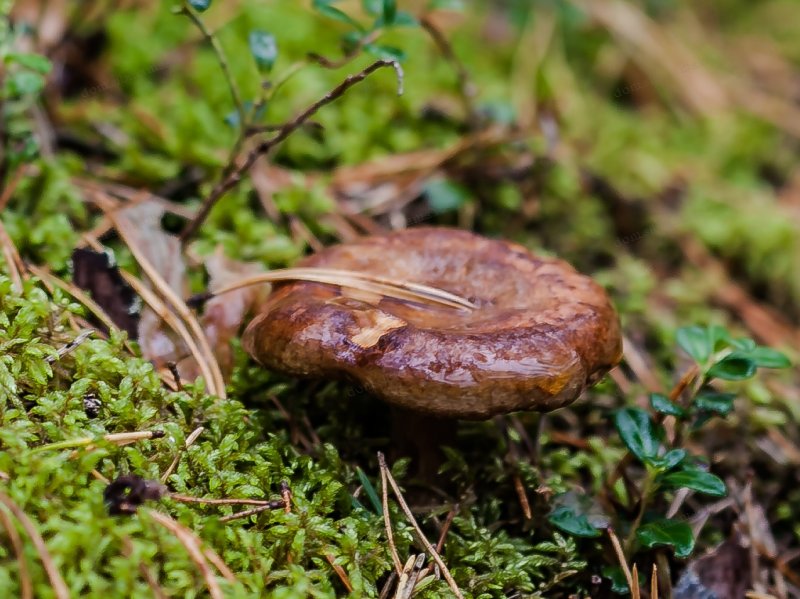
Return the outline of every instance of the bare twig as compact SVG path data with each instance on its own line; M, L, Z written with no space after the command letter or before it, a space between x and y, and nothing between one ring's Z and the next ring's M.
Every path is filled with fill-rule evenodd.
M187 15L203 36L206 41L212 48L228 85L239 119L239 125L243 133L246 126L246 117L244 105L241 99L238 88L233 78L227 58L217 37L211 32L208 29L203 21L194 9L190 6L188 2L184 1L181 9L181 13Z
M190 503L214 505L245 505L266 506L273 505L275 501L262 500L246 498L202 498L189 496L178 494L170 494L169 498L182 503ZM281 507L284 503L281 499Z
M226 174L205 199L196 216L189 222L180 235L181 239L185 241L194 235L205 220L213 207L220 198L237 185L253 165L260 155L266 154L300 127L321 108L339 98L352 87L358 84L375 71L387 67L393 68L397 74L398 82L398 95L403 93L403 70L397 61L382 59L373 63L355 75L350 75L336 87L281 127L273 137L258 144L246 157L242 163Z
M382 472L382 476L385 476L393 490L397 501L401 509L416 532L418 539L431 557L439 567L450 588L458 599L464 599L464 597L446 565L435 548L430 544L413 515L389 469L383 454L379 452L378 457L379 466Z
M96 332L94 329L87 329L82 331L72 340L66 344L58 348L56 356L49 356L45 357L45 361L51 364L60 359L65 355L73 351Z
M0 490L0 501L12 514L20 523L32 541L42 561L42 563L50 581L51 587L56 599L69 599L70 595L69 590L66 584L57 569L43 539L33 523L19 506L7 495Z
M459 94L463 104L470 127L475 128L480 124L480 115L475 106L474 100L477 94L477 90L468 71L453 49L450 43L429 17L425 16L420 19L420 24L431 37L443 56L453 67L457 75Z
M270 500L267 504L225 516L219 519L220 522L228 522L236 519L248 517L259 513L265 511L283 508L285 511L286 505L285 501L282 499L280 500Z

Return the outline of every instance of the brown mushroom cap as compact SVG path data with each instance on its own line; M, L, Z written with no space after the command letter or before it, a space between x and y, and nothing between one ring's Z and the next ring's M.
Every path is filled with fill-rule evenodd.
M570 403L621 359L620 320L602 287L561 260L536 256L517 244L485 238L465 231L434 227L410 229L333 246L302 261L301 265L351 270L436 287L470 300L478 308L472 311L419 304L302 280L278 286L243 335L248 352L268 368L294 375L351 379L391 404L440 416L477 419L518 410L550 411Z

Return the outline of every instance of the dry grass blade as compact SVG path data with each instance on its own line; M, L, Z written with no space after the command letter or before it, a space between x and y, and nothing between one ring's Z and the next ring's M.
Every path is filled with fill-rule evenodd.
M33 523L19 506L7 495L0 490L0 501L13 515L20 523L23 527L33 543L38 553L50 581L51 587L56 599L69 599L70 595L69 590L57 569L43 539Z
M177 295L140 248L135 244L135 236L131 234L131 224L126 218L116 214L112 209L104 212L130 250L137 262L159 293L188 327L196 340L202 360L199 361L199 365L205 364L210 377L207 381L210 393L224 399L225 395L225 384L221 370L204 331L192 312L183 300Z
M423 545L428 553L439 567L450 588L456 597L460 599L464 599L464 597L446 565L439 555L435 548L430 544L413 515L404 498L397 484L388 468L384 455L379 452L378 457L379 466L392 488L395 494L395 497L401 509L416 532L419 540Z
M324 555L326 559L336 573L348 592L353 592L353 587L345 570L340 565L335 562L335 558L326 552Z
M127 271L120 269L120 274L123 278L152 310L181 338L197 362L200 371L210 391L214 379L208 363L203 359L203 355L198 345L185 324L167 307L165 303L140 280ZM87 236L86 240L92 248L98 251L103 251L103 246L96 240Z
M658 588L658 570L656 564L653 564L652 568L650 590L650 599L658 599L659 595Z
M147 510L150 517L169 531L178 539L185 548L190 558L199 569L204 579L210 595L212 599L225 599L221 589L201 547L200 539L195 536L192 532L169 517L154 510Z
M11 519L8 515L5 510L0 509L0 525L2 525L6 532L16 557L19 571L20 591L20 595L21 599L33 599L33 586L25 557L21 538Z
M382 467L380 470L382 486L382 508L385 528L392 558L394 565L396 574L400 575L403 569L403 566L396 548L394 541L388 505L388 483L386 473Z
M3 256L7 265L9 275L16 292L21 293L23 288L23 282L22 273L25 269L24 265L14 244L7 232L1 220L0 222L0 247L2 247Z
M397 299L444 306L451 308L473 310L477 307L467 300L449 292L422 284L393 280L358 272L336 269L300 267L277 270L244 278L217 291L215 296L251 285L284 281L301 280L333 285L370 292Z
M100 438L101 440L121 446L143 440L147 440L160 438L164 436L163 431L134 431L136 432L115 433L107 434ZM94 437L86 437L78 439L68 440L48 444L37 447L30 451L37 452L52 450L70 449L84 446L89 450L93 449L94 444L100 440Z
M608 527L607 531L616 555L621 568L626 578L627 583L633 594L634 588L638 589L638 585L634 587L634 580L630 569L628 566L622 547L618 538L612 529Z
M636 564L634 564L632 570L632 579L633 585L631 588L631 593L632 599L640 599L640 591L638 571Z

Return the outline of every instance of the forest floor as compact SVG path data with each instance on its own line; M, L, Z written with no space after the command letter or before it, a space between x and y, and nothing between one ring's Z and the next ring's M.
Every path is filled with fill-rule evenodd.
M800 597L800 373L796 367L800 338L800 8L790 0L708 2L592 0L431 1L85 1L0 2L0 597L466 597L479 598L572 597ZM561 257L605 287L619 311L624 335L624 362L571 406L546 415L523 413L460 424L436 482L414 480L414 465L393 453L391 410L358 386L323 380L299 380L261 368L242 348L240 332L269 289L251 287L201 303L190 298L248 275L292 266L302 255L364 235L421 225L448 225L519 243L537 253Z

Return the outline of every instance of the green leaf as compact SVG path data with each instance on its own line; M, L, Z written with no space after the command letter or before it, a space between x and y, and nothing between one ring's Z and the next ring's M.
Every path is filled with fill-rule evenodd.
M6 83L10 96L23 96L36 94L44 88L45 84L45 79L41 74L29 71L20 71L12 73L8 77Z
M424 190L429 206L434 213L439 214L456 210L466 203L468 195L464 188L444 179L435 179L428 182L425 186Z
M559 506L552 511L548 517L549 522L561 530L572 535L582 537L596 537L600 535L600 530L591 524L586 514L580 513L570 506Z
M201 13L206 11L211 5L211 0L188 0L189 5L195 10Z
M669 471L681 463L685 459L687 454L685 450L681 449L674 449L667 452L664 456L656 458L648 458L648 462L661 471Z
M744 380L750 378L755 374L757 369L756 362L743 354L733 353L723 358L712 366L706 373L710 377L733 381Z
M673 402L666 396L660 393L650 393L650 404L653 410L662 414L674 416L680 418L685 416L686 414L685 410Z
M630 594L630 589L628 585L626 576L621 567L604 565L601 570L603 576L611 581L611 588L612 592L622 595L626 595Z
M362 0L362 9L368 14L374 16L381 14L382 10L382 0Z
M759 346L746 353L747 357L754 361L757 367L770 368L787 368L791 366L791 362L787 356L781 352L764 346Z
M406 59L406 55L402 50L391 46L375 44L365 44L364 50L376 57L400 62Z
M720 478L713 474L700 470L683 470L665 475L661 480L662 483L670 487L677 488L685 487L707 495L718 497L723 497L728 493L725 484Z
M250 49L253 56L260 71L270 72L278 56L278 49L275 37L270 33L260 30L254 30L250 32L248 40Z
M394 23L397 12L396 0L383 0L382 5L382 11L383 21L385 25L391 25Z
M668 519L660 519L641 526L636 532L637 540L645 547L650 548L662 545L673 547L677 557L687 557L692 553L695 541L690 527L687 523Z
M743 352L750 352L754 350L757 346L755 342L751 339L747 338L737 338L729 340L729 345L734 348Z
M708 329L698 326L689 326L678 329L676 336L676 340L680 348L682 349L699 364L704 364L710 356L713 350L713 346Z
M52 67L51 62L44 56L38 54L26 53L21 53L11 52L6 57L6 62L15 62L20 65L44 75L48 74Z
M333 0L314 0L312 5L314 9L321 14L330 18L350 25L356 28L360 31L364 31L362 25L341 10L333 6Z
M361 468L357 467L356 471L359 479L375 511L379 516L383 516L382 502L379 498L376 490Z
M699 410L715 413L724 416L731 412L736 395L732 393L726 393L707 391L703 391L694 399L694 407Z
M615 425L623 441L628 448L640 461L644 462L657 456L660 445L660 440L657 428L647 412L638 408L624 408L617 411L615 415Z

